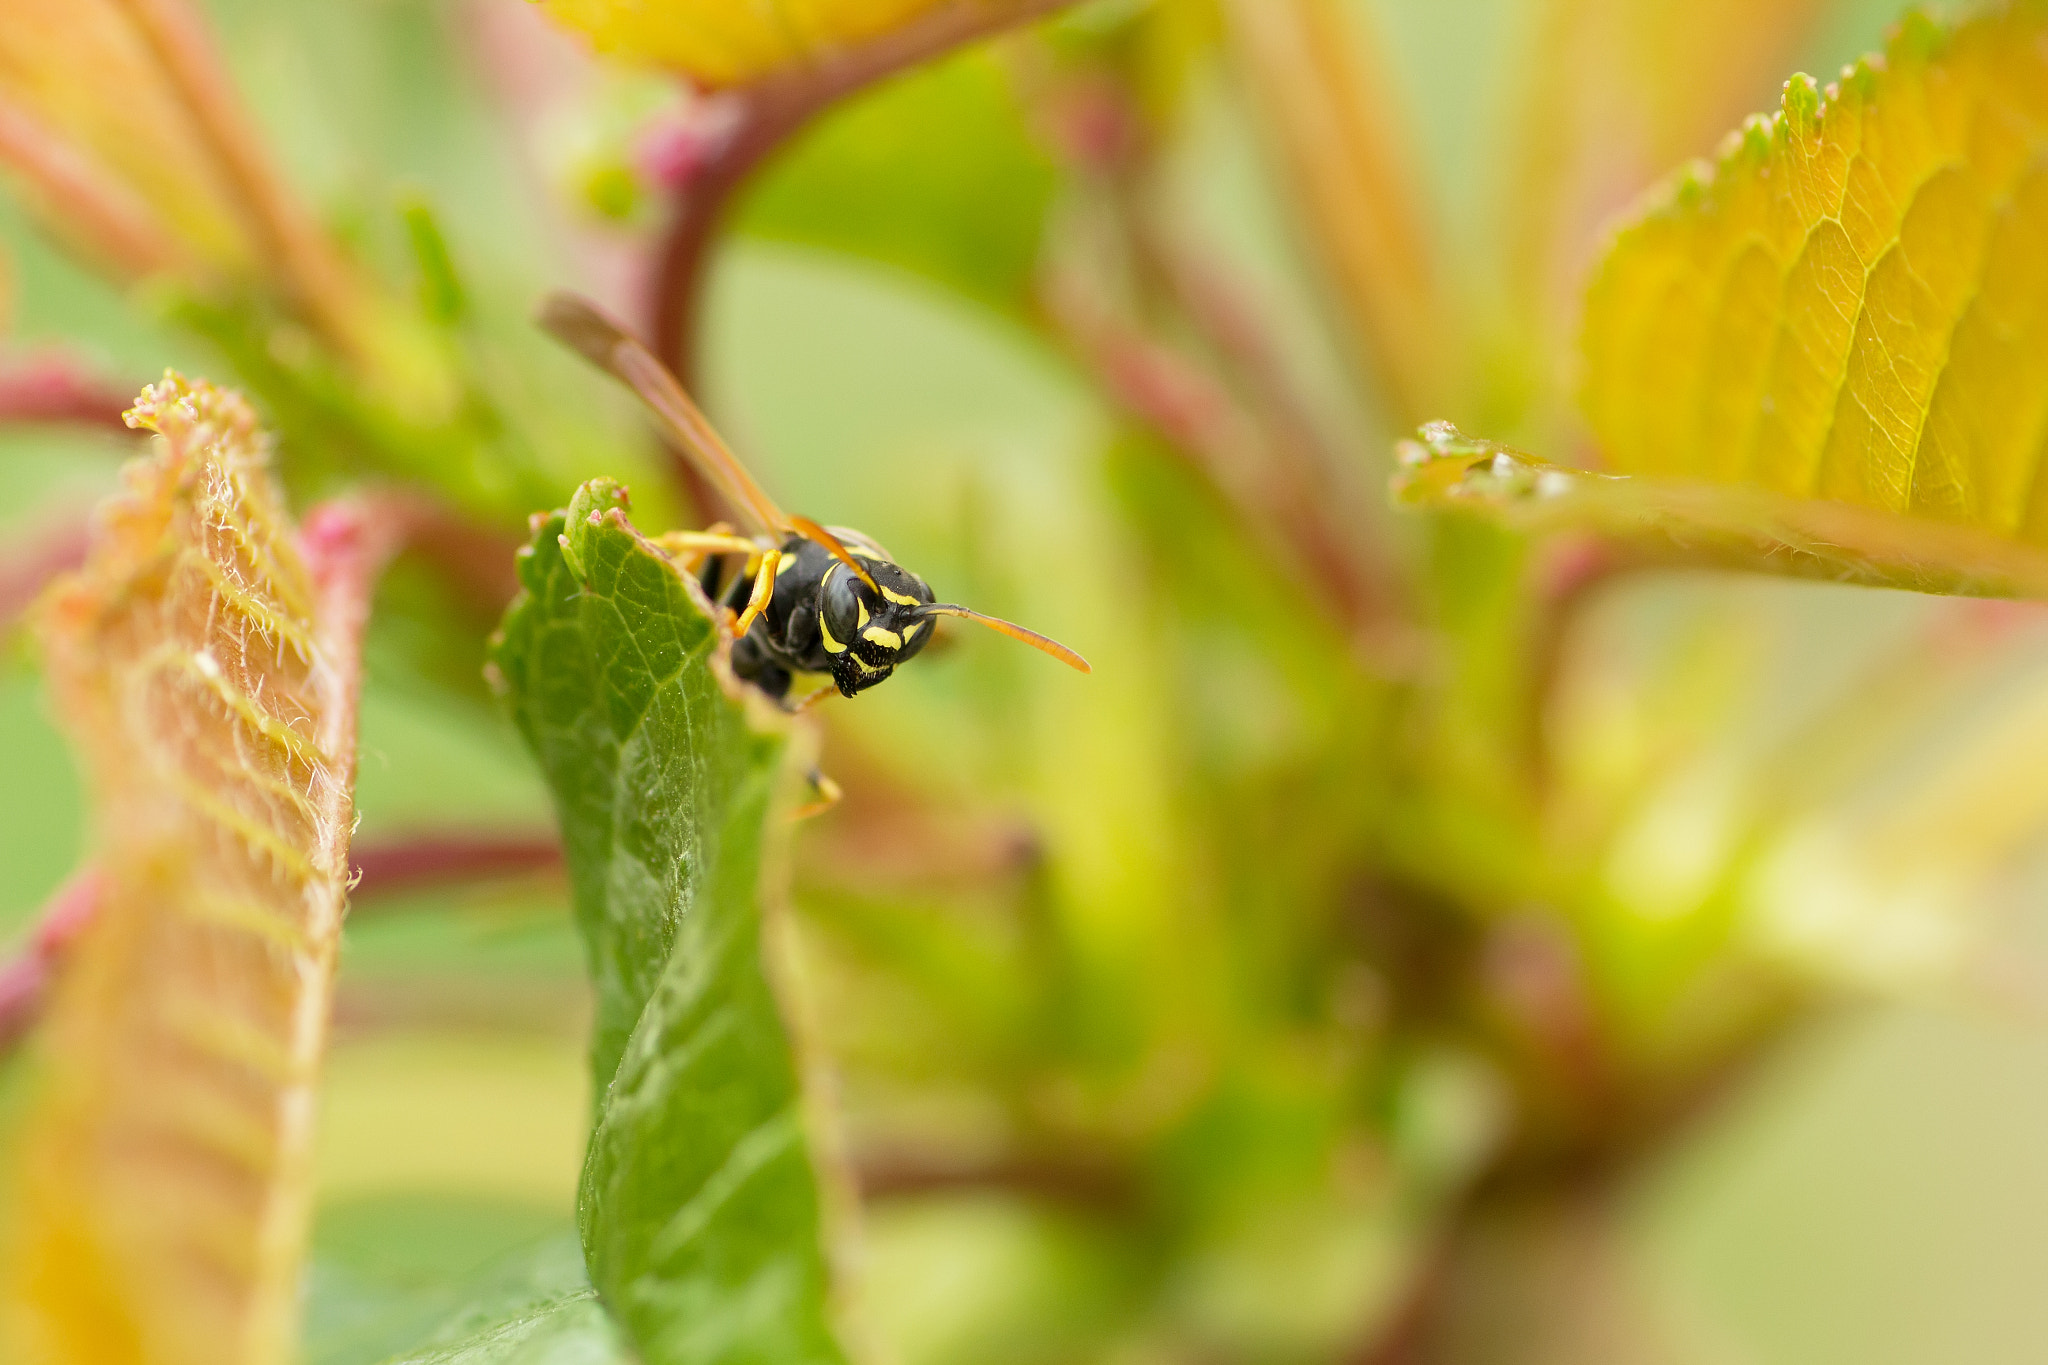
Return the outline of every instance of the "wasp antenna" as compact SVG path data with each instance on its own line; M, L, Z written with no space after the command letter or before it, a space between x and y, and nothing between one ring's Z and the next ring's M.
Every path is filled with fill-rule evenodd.
M780 537L789 531L789 519L754 479L674 376L627 328L590 301L572 293L556 292L546 297L536 317L543 328L574 351L633 390L657 418L692 463L750 524L750 529Z
M1086 659L1075 651L1053 639L1010 622L955 604L928 604L918 611L918 616L949 616L971 621L1040 650L1085 674L1092 674L1092 668Z
M625 328L586 299L567 292L554 292L545 299L537 315L540 325L550 334L600 369L617 374L616 353L619 346L633 340Z
M879 586L869 570L851 552L839 538L817 523L807 518L793 516L788 518L791 529L824 548L871 589L879 593Z

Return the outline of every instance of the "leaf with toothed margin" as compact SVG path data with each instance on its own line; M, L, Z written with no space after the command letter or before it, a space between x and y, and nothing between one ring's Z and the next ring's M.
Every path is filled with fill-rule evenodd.
M102 507L87 566L51 592L40 621L50 683L95 795L96 918L76 943L40 1043L47 1076L26 1125L0 1291L0 1358L60 1365L262 1365L291 1358L310 1200L312 1109L346 891L354 764L358 637L368 592L362 523L339 511L299 534L267 469L267 444L240 396L173 376L145 391L128 420L159 433L156 452L126 467L123 490Z
M629 526L619 486L603 480L583 487L567 510L536 521L533 543L520 556L521 591L493 648L494 677L555 795L581 931L599 996L592 1049L597 1110L578 1205L591 1280L648 1365L842 1362L830 1321L823 1168L813 1154L802 1068L772 980L772 920L764 920L764 871L789 813L780 797L807 735L763 699L732 684L703 595Z
M1405 447L1395 496L1406 505L1475 511L1528 530L1588 528L1681 551L1684 558L1930 592L2048 596L2048 271L2048 0L2017 1L1952 29L1914 16L1896 32L1883 58L1867 59L1824 92L1803 76L1789 82L1779 115L1751 121L1712 165L1691 169L1618 234L1589 293L1584 331L1584 404L1611 475L1573 470L1434 426Z
M1585 408L1608 466L1623 473L1757 488L2048 546L2048 480L2038 477L2048 450L2048 3L2020 0L1951 29L1914 16L1895 33L1883 58L1867 59L1824 91L1803 76L1789 82L1779 114L1750 122L1713 164L1689 171L1618 234L1590 291L1583 334Z

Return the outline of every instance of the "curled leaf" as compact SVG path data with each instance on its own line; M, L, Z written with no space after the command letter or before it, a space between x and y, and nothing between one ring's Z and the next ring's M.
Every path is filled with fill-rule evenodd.
M1883 58L1867 59L1823 91L1805 76L1789 81L1779 114L1750 121L1713 164L1688 171L1617 238L1590 292L1584 331L1585 407L1606 459L1618 471L1735 484L1970 526L2000 536L2048 544L2048 482L2036 478L2048 446L2048 5L2021 0L1950 30L1916 17L1900 27Z
M643 1359L668 1365L757 1361L817 1365L844 1360L833 1331L824 1217L829 1190L816 1157L802 1065L776 989L772 929L764 889L796 737L780 712L742 697L726 671L711 608L693 582L630 528L616 483L586 484L565 513L536 519L534 544L520 554L522 593L509 610L493 661L515 719L554 791L578 917L598 994L592 1061L598 1105L578 1203L590 1279Z
M106 505L86 569L54 591L43 621L50 680L94 791L101 890L97 920L77 946L47 1026L48 1082L27 1129L4 1280L5 1358L49 1365L262 1365L290 1357L308 1207L313 1091L346 892L355 742L356 653L366 594L365 527L344 512L326 516L301 540L283 507L252 412L238 395L169 376L140 399L129 420L163 436L156 453L127 467L124 490Z
M558 21L589 36L600 52L675 67L709 88L739 84L789 66L820 59L835 48L884 34L947 0L685 0L650 5L622 0L542 0L545 10Z

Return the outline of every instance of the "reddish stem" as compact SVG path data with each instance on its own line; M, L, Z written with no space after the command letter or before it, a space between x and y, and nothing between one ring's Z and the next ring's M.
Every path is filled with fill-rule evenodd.
M1069 7L1075 0L956 0L866 43L823 53L807 64L710 97L698 111L696 145L681 178L674 216L658 257L650 319L654 349L689 386L697 379L695 341L709 247L733 192L768 155L832 104L904 70L969 43Z
M1134 323L1109 311L1079 281L1054 281L1047 290L1048 307L1084 365L1098 378L1110 398L1192 460L1264 546L1343 627L1365 640L1382 624L1387 595L1329 519L1329 497L1316 497L1284 468L1277 470L1267 431L1240 407L1230 390L1199 362L1148 335Z
M0 368L0 424L29 423L60 423L102 428L130 435L122 416L134 399L134 390L119 389L91 375L67 359L54 355L32 356Z
M0 162L34 188L53 222L61 225L69 239L129 282L188 264L185 247L170 236L151 207L106 168L60 138L12 101L0 98Z
M53 523L17 553L0 559L0 629L6 629L40 594L45 586L59 575L83 566L90 541L90 523L83 514Z
M856 1179L862 1199L872 1201L995 1189L1101 1212L1130 1213L1142 1197L1131 1172L1104 1162L1080 1160L1063 1154L1018 1155L979 1161L962 1161L905 1154L876 1153L857 1160Z
M95 916L103 891L100 873L90 866L74 874L47 902L30 942L13 960L0 967L0 1056L13 1049L25 1036L43 1011L58 960Z
M514 834L452 833L389 840L356 850L353 856L359 879L353 898L356 903L458 885L555 873L563 865L559 841L550 833Z

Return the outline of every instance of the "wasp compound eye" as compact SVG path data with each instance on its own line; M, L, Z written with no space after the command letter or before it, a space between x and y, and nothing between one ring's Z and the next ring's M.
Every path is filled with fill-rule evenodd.
M863 585L837 565L827 575L818 596L818 616L822 643L828 655L844 654L857 639L870 614L864 601Z

